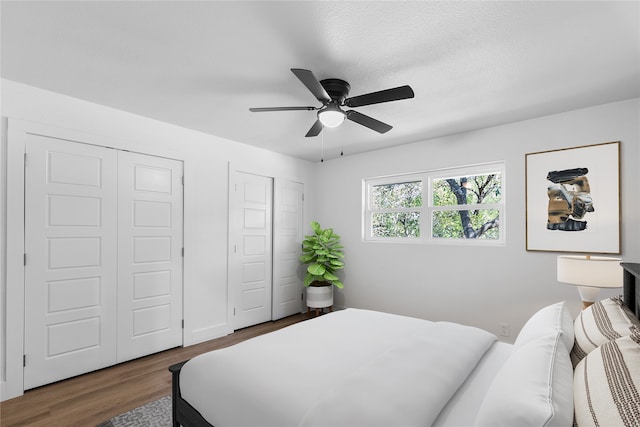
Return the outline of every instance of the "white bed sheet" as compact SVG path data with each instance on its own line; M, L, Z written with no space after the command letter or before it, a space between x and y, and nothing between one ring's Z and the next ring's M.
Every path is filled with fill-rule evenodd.
M198 356L183 366L181 373L181 394L215 427L238 426L261 426L336 425L353 426L355 421L366 420L367 425L389 425L389 420L404 420L406 425L428 425L434 421L449 398L455 394L461 405L471 405L473 398L482 394L481 388L494 365L494 357L482 358L489 348L495 349L495 336L479 329L443 322L436 322L366 310L347 309L294 325L267 335L258 337L235 346ZM397 387L398 391L384 395L385 387L379 387L371 394L368 377L382 376L380 383ZM466 381L480 360L486 368ZM295 355L282 364L282 351ZM445 352L435 353L423 349L439 347ZM456 421L456 416L441 417L443 422ZM404 367L394 362L400 357L405 360ZM411 347L413 341L422 343L422 347ZM395 360L391 365L384 365L384 359ZM397 375L403 376L400 383L395 383Z
M492 346L485 354L471 374L444 408L434 423L432 427L469 427L473 425L485 395L495 376L513 352L513 345L504 342L496 341Z

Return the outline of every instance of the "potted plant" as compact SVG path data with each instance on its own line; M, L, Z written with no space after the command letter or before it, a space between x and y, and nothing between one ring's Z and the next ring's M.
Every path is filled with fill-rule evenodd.
M343 284L335 272L344 268L342 246L340 242L340 236L334 233L333 229L322 229L318 222L314 221L311 224L314 234L308 235L304 237L300 261L304 264L308 264L303 284L307 289L307 307L316 309L333 306L333 286L344 288Z

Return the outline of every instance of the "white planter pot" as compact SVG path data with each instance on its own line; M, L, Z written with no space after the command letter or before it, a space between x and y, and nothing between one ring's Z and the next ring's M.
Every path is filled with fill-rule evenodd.
M307 299L306 303L309 308L320 308L331 307L333 304L333 286L307 286Z

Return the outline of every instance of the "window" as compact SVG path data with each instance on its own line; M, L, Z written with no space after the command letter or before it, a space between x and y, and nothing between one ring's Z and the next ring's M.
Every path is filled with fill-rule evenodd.
M419 222L422 204L422 181L418 179L400 182L378 183L371 186L370 196L372 210L371 215L371 234L375 237L389 237L412 238L420 237L420 229Z
M504 163L490 164L381 178L366 179L364 182L365 200L364 236L366 240L381 241L428 242L432 243L453 242L478 243L487 244L504 242Z

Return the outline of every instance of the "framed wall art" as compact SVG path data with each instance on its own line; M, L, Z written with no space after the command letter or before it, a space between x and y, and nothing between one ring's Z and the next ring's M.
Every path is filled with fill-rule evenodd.
M619 161L620 141L526 154L525 164L526 184L526 249L530 251L549 251L610 254L620 254L620 178Z

